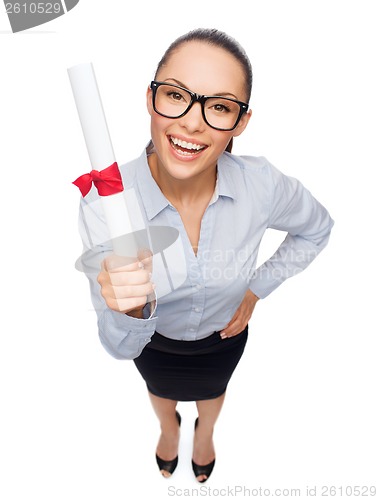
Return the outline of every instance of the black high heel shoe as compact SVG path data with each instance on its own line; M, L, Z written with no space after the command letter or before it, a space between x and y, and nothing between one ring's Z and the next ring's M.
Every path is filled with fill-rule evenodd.
M192 466L194 474L195 474L196 478L202 475L206 475L206 478L198 482L203 483L208 480L213 470L215 463L215 458L213 461L206 465L201 466L201 465L196 464L192 459ZM198 425L198 417L195 422L195 431Z
M172 460L168 461L161 459L156 453L156 460L160 471L165 471L169 473L171 475L167 476L162 475L167 478L171 476L175 470L177 466L178 462L178 455ZM181 425L181 418L180 414L176 411L176 416L179 426Z

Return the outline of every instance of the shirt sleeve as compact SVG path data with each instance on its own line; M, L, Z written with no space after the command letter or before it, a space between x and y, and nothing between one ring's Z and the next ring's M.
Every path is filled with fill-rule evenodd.
M288 278L293 276L304 270L327 245L334 222L327 211L297 179L284 175L270 164L271 186L271 195L268 227L287 232L286 237L273 256L264 263L255 271L250 284L251 291L261 298L265 298Z
M144 319L135 318L123 313L111 310L107 305L101 294L101 288L97 280L101 267L101 263L106 256L113 252L101 206L100 200L92 200L82 199L80 204L79 223L79 231L83 244L83 252L77 263L77 268L85 273L89 281L91 298L97 316L98 332L101 343L107 352L116 359L133 359L139 356L144 348L150 341L155 331L157 319L155 312L150 310L151 304L147 304L143 311Z

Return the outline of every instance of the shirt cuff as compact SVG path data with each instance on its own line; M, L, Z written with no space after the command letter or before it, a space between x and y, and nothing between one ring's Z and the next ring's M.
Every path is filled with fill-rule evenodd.
M98 322L100 340L103 346L110 355L117 359L134 359L139 356L144 348L151 340L156 328L157 317L150 317L146 319L135 318L119 312L114 311L110 309L105 309L101 315Z

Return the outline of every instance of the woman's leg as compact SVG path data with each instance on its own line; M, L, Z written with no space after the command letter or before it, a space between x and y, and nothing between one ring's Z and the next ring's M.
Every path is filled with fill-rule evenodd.
M225 392L219 397L214 399L198 401L196 403L198 411L198 425L195 432L193 451L193 461L198 465L207 465L215 459L215 453L213 441L213 433L215 423L220 413L225 397ZM207 476L201 475L197 477L198 482L206 479Z
M171 461L178 455L179 433L179 424L176 415L176 409L177 401L158 397L149 392L150 399L155 412L160 422L161 430L161 435L157 446L156 453L162 460ZM165 477L169 477L170 473L164 470L160 471Z

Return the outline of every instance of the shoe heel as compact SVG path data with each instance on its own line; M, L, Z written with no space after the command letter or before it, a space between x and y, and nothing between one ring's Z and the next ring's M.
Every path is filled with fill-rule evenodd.
M202 466L197 464L192 460L192 467L194 474L196 478L202 475L206 475L206 479L197 482L203 483L206 482L209 478L213 470L215 463L215 458L213 461L206 465ZM194 429L196 430L198 425L198 416L195 421Z
M169 476L165 476L162 474L163 477L167 478L171 476L175 470L178 464L178 456L176 456L173 460L167 461L162 459L156 454L155 456L160 472L165 471L169 473ZM178 411L176 411L176 418L178 422L179 426L181 426L181 417Z

